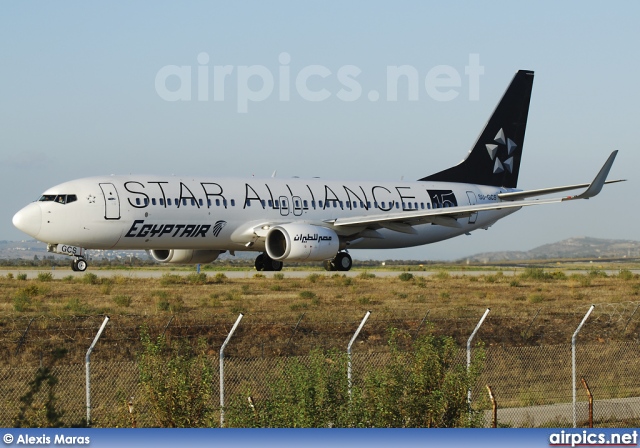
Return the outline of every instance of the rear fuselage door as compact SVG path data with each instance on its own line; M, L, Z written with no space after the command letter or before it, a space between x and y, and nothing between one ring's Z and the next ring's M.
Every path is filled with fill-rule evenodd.
M467 195L469 200L469 205L471 206L476 205L477 199L475 193L470 191L467 191ZM477 217L478 213L477 212L470 214L468 223L471 224L475 224Z
M99 185L103 193L104 198L105 202L105 219L111 220L115 220L120 219L120 209L119 198L115 186L111 183L100 183Z

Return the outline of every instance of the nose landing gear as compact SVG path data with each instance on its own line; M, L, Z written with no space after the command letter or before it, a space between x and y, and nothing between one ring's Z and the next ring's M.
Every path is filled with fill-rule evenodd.
M75 271L79 272L83 272L87 269L88 265L85 259L81 257L77 257L72 261L71 266L72 270Z

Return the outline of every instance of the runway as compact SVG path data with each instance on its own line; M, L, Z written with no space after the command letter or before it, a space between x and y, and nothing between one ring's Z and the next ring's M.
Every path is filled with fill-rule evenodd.
M75 272L68 268L46 269L18 269L12 268L0 270L0 275L12 274L15 279L20 274L26 274L27 279L36 279L40 273L51 273L54 280L69 277L80 278L89 273L94 274L101 278L119 276L134 278L159 278L166 274L185 275L196 273L196 269L190 270L154 269L133 268L129 269L89 269L84 272ZM345 272L317 270L288 270L286 268L278 273L274 272L258 272L254 269L223 271L202 270L201 272L209 276L214 276L219 273L223 273L229 279L245 279L254 278L257 273L271 279L275 274L282 274L286 278L305 278L312 274L329 276L338 275L355 278L365 273L375 275L375 277L385 278L396 277L407 271L386 269L382 270L370 270L358 269ZM500 272L507 277L522 273L523 269L490 270L453 270L445 271L452 276L471 276L494 275ZM415 276L427 277L439 274L443 270L412 270L408 271ZM581 269L577 270L559 269L568 274L587 274L588 270ZM619 270L603 270L608 276L617 275ZM640 269L634 269L630 271L635 274L640 274Z

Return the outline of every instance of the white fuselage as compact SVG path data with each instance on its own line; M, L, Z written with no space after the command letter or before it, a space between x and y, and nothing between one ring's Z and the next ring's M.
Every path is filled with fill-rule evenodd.
M428 244L457 236L479 228L486 228L499 219L514 212L517 208L481 211L457 221L462 225L457 228L430 223L415 225L413 234L379 227L375 238L354 236L367 227L333 227L332 220L348 217L380 216L386 213L413 212L438 208L499 203L497 194L511 190L496 187L448 182L381 182L329 181L320 179L234 178L187 178L140 175L84 178L60 184L44 192L42 198L20 211L22 230L39 240L52 244L67 244L92 249L196 249L237 251L241 250L264 251L264 239L253 230L264 224L270 226L289 223L301 223L331 228L354 249L400 248ZM69 200L56 201L64 194Z

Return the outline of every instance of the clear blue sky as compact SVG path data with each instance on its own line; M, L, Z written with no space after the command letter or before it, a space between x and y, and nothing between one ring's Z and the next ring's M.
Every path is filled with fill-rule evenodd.
M628 183L609 186L593 200L529 208L499 222L490 230L416 249L378 253L358 252L355 257L449 259L489 250L524 250L573 236L638 239L638 130L640 123L640 63L638 55L640 4L589 2L447 2L126 2L114 3L5 1L0 6L0 182L5 199L0 218L0 239L17 240L27 238L10 224L14 213L50 186L81 176L130 173L269 176L277 168L279 178L289 176L388 180L421 178L459 162L466 154L517 69L536 71L519 184L524 189L589 182L613 149L621 150L609 178L628 178ZM192 67L190 101L165 101L156 89L156 76L166 66ZM429 71L445 64L462 75L456 99L441 102L430 96L424 84ZM408 101L406 83L399 83L398 101L387 101L387 67L409 65L419 75L418 101ZM241 71L257 65L274 76L274 89L264 100L247 102L247 113L239 113L242 95L264 88L255 75L242 87ZM308 78L309 90L325 89L330 95L325 101L309 101L296 90L296 78L303 69L313 65L327 67L329 75ZM340 100L338 72L346 66L356 66L362 93L355 101ZM484 72L479 79L479 100L470 100L469 78L464 74L471 55L477 55ZM214 100L214 67L232 66L224 88L224 100ZM177 76L166 78L165 87L173 92L181 87ZM208 99L198 102L200 79L207 81ZM280 83L289 85L289 101L282 101ZM208 54L208 62L198 64L200 53ZM372 89L380 95L378 101L369 100ZM198 67L205 67L209 76L199 76ZM284 67L289 72L290 82L280 74ZM281 63L281 53L289 54L289 61Z

